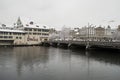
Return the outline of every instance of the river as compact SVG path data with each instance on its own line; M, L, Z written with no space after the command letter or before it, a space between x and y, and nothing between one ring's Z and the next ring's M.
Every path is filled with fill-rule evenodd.
M89 51L81 50L74 50L57 48L49 47L37 47L39 46L35 47L0 47L0 80L120 80L120 54L119 52L103 51L99 51L93 50Z

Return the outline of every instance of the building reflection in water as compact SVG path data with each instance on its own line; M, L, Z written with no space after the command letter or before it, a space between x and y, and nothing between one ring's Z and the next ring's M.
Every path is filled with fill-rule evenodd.
M118 75L120 72L120 56L119 52L113 51L107 51L101 50L103 51L97 50L92 50L88 51L80 50L72 50L71 55L74 56L78 56L76 57L80 56L80 58L83 58L85 62L82 64L85 64L83 67L84 68L78 68L81 69L81 70L85 68L87 70L82 73L86 72L86 76L88 76L84 79L87 80L91 80L89 79L96 80L98 79L96 77L100 76L104 79L101 80L114 80L112 79L117 80L119 80L120 77ZM109 76L108 79L105 77L102 76ZM70 65L73 66L75 65ZM97 75L100 74L102 75ZM79 63L81 64L83 63ZM81 67L80 65L79 67ZM85 63L86 61L86 64ZM110 73L112 74L109 74Z
M41 67L45 68L47 66L45 66L49 58L48 52L48 48L38 47L26 47L28 48L20 47L22 48L17 47L13 49L14 55L16 58L16 62L17 66L16 64L18 73L20 76L23 70L24 71L26 69L31 70L29 71L34 71L34 68L39 66L39 69ZM41 66L42 63L43 66Z
M71 80L69 79L78 80L87 80L91 79L93 80L97 80L98 77L102 78L102 80L106 80L107 77L107 80L116 80L116 79L120 73L120 56L119 52L100 51L92 50L88 51L82 50L73 50L56 48L46 47L15 47L11 48L7 47L5 48L0 48L0 80L8 80L12 79L27 80L25 79L34 80L32 79L39 80L40 78L43 80L66 80ZM6 75L9 76L11 77L6 77ZM107 74L110 73L112 74Z
M100 62L106 64L108 64L113 65L111 64L116 65L120 66L120 55L118 51L114 52L116 51L106 51L102 50L104 51L96 50L92 50L88 51L80 50L74 51L76 50L72 50L72 51L77 53L73 54L73 55L77 55L89 58L91 60L99 61Z

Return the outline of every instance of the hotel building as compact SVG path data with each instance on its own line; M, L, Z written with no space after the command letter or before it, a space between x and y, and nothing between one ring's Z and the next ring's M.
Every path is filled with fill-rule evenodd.
M17 21L14 25L15 26L11 28L9 27L5 27L7 26L3 24L0 28L0 45L39 45L41 42L46 41L49 39L49 29L45 27L47 26L40 26L31 21L29 24L23 25L20 19L20 16Z

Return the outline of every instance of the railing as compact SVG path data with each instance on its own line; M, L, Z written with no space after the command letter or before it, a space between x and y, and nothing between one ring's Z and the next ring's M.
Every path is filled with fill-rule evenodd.
M82 45L87 46L89 45L90 47L94 46L103 47L107 47L110 48L108 47L112 48L110 47L115 48L120 48L120 42L116 41L118 42L108 41L76 41L68 40L70 41L66 40L58 40L56 41L48 41L51 43L64 43L69 45L70 44Z

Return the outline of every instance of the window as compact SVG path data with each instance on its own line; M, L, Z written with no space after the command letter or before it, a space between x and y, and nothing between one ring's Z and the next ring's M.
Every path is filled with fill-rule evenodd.
M13 38L13 36L9 36L9 38Z
M29 30L25 28L24 30L27 31Z
M8 33L11 35L13 33Z
M0 34L3 34L3 32L0 32Z
M20 34L23 35L25 35L25 33Z
M3 38L3 36L0 36L0 38Z
M41 31L41 29L38 29L38 31Z
M37 29L34 29L34 31L37 31Z
M19 37L19 39L22 39L22 37Z
M38 33L33 33L33 35L36 35Z
M46 29L42 29L43 33L45 30Z
M28 33L31 35L33 33Z
M4 32L4 35L7 35L8 33L9 32Z
M17 35L17 33L12 33L15 35Z
M15 38L18 39L18 37Z
M29 29L29 31L32 31L32 29Z
M21 33L16 33L19 35L21 35Z
M4 38L8 38L8 36L4 36Z
M41 33L38 33L38 35L41 35Z
M49 32L49 30L47 29L42 29L43 32Z
M50 34L42 33L42 35L48 35Z

